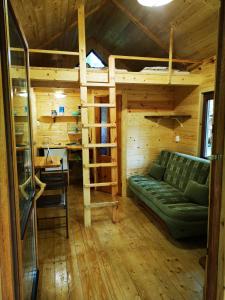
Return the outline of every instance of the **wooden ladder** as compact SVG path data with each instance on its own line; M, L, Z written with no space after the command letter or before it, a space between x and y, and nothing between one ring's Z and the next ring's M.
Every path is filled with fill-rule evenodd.
M118 190L117 155L117 136L116 113L116 98L115 75L115 60L113 57L109 57L109 65L108 82L100 83L102 82L88 82L87 78L86 59L85 16L83 0L80 0L78 7L78 23L79 45L80 76L80 87L81 109L82 135L82 148L83 170L83 190L84 212L84 222L85 226L91 226L91 209L96 208L113 206L113 214L112 218L113 222L116 222L118 217L118 209L119 203L116 197ZM109 88L109 103L88 103L88 88L93 88L96 87ZM112 201L108 202L91 203L91 188L104 187L106 186L111 186L112 197ZM102 108L100 107L105 107L109 108L110 123L105 124L89 122L89 118L88 109ZM97 168L101 167L111 167L111 182L98 182L90 183L90 170L93 168ZM106 147L110 148L111 158L111 162L107 163L90 163L90 157L89 150L92 149L96 152L96 148ZM94 130L102 127L107 127L110 131L110 143L104 144L97 144L90 141L89 136L90 130Z

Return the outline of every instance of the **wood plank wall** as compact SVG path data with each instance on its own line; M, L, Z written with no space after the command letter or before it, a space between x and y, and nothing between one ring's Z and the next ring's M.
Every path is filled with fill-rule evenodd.
M120 85L117 89L117 93L122 95L127 102L127 109L123 107L124 111L125 109L127 138L122 145L127 146L126 165L126 171L127 177L133 174L140 173L146 173L150 165L156 158L160 151L164 149L181 152L193 155L198 155L199 151L201 124L201 120L202 92L213 91L215 76L215 63L210 61L194 71L194 73L200 73L205 75L202 85L198 87L193 87L181 86L177 87L171 86L136 86ZM52 109L57 109L59 104L65 105L65 115L71 115L72 111L76 111L80 103L79 89L65 89L68 98L57 100L54 97L54 89L44 88L35 88L34 92L36 100L36 116L37 120L44 115L50 115ZM42 144L48 137L50 143L60 143L64 144L71 141L67 133L67 122L62 122L50 123L36 122L37 127L35 140L38 145ZM155 122L144 118L146 115L169 114L171 113L182 114L191 114L192 118L184 122L184 128L180 127L175 121L167 120L161 121L159 125ZM91 99L95 96L105 96L108 91L99 89L95 90L90 90L89 98ZM176 134L180 136L180 142L176 144L175 139Z
M128 104L127 105L128 110L127 119L127 176L135 174L146 173L149 169L151 162L155 160L162 149L174 150L175 143L174 142L173 123L169 120L162 121L159 125L155 122L144 118L145 116L153 114L154 115L159 115L163 113L171 113L174 105L174 88L167 86L154 86L144 87L137 86L130 88L125 88L124 91L127 95Z
M191 114L192 118L186 121L183 128L179 126L175 127L174 134L180 136L180 142L176 144L175 151L181 152L192 155L200 155L201 136L202 124L203 93L214 91L215 77L215 60L211 60L211 61L204 64L193 72L204 75L204 79L202 83L199 87L176 87L174 97L174 112L184 114Z
M64 116L71 116L73 112L78 110L80 103L79 89L67 89L65 93L67 98L59 99L55 99L54 92L58 89L53 89L51 90L43 88L38 88L34 89L34 93L36 102L36 105L33 105L33 115L36 114L36 126L34 126L36 133L34 138L36 145L41 145L46 142L52 145L61 144L65 145L65 144L73 141L74 137L67 134L70 129L70 127L75 123L70 120L63 122L50 122L44 120L43 116L51 116L51 110L58 110L59 105L63 105L65 109ZM78 122L77 126L79 126L79 118Z

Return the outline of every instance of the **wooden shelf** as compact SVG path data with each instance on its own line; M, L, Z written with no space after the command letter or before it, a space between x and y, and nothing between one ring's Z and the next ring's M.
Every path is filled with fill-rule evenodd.
M191 115L177 114L178 115L173 114L169 115L151 115L145 116L145 118L150 120L157 121L158 125L159 124L161 120L165 119L169 119L177 121L178 124L182 127L183 127L183 122L192 117Z
M28 122L28 116L26 115L16 115L14 116L15 122Z
M38 120L38 121L43 122L49 123L54 122L77 122L78 118L80 118L80 116L53 116L55 117L49 116L40 116Z

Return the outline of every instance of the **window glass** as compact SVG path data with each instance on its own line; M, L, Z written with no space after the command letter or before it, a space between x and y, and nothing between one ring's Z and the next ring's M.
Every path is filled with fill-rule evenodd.
M214 97L213 93L208 93L204 95L204 99L203 118L203 123L202 144L202 157L206 158L212 155L212 142L213 138L212 135L213 125L214 105Z
M87 63L89 67L94 68L104 68L105 66L98 56L92 51L88 54L88 55L86 59L86 63Z

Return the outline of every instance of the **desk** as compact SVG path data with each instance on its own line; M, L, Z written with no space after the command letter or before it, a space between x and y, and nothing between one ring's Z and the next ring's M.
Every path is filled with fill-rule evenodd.
M47 158L47 161L45 156L36 156L34 159L34 163L35 169L39 169L52 168L56 168L61 166L61 161L60 163L61 157L57 156L51 156Z

